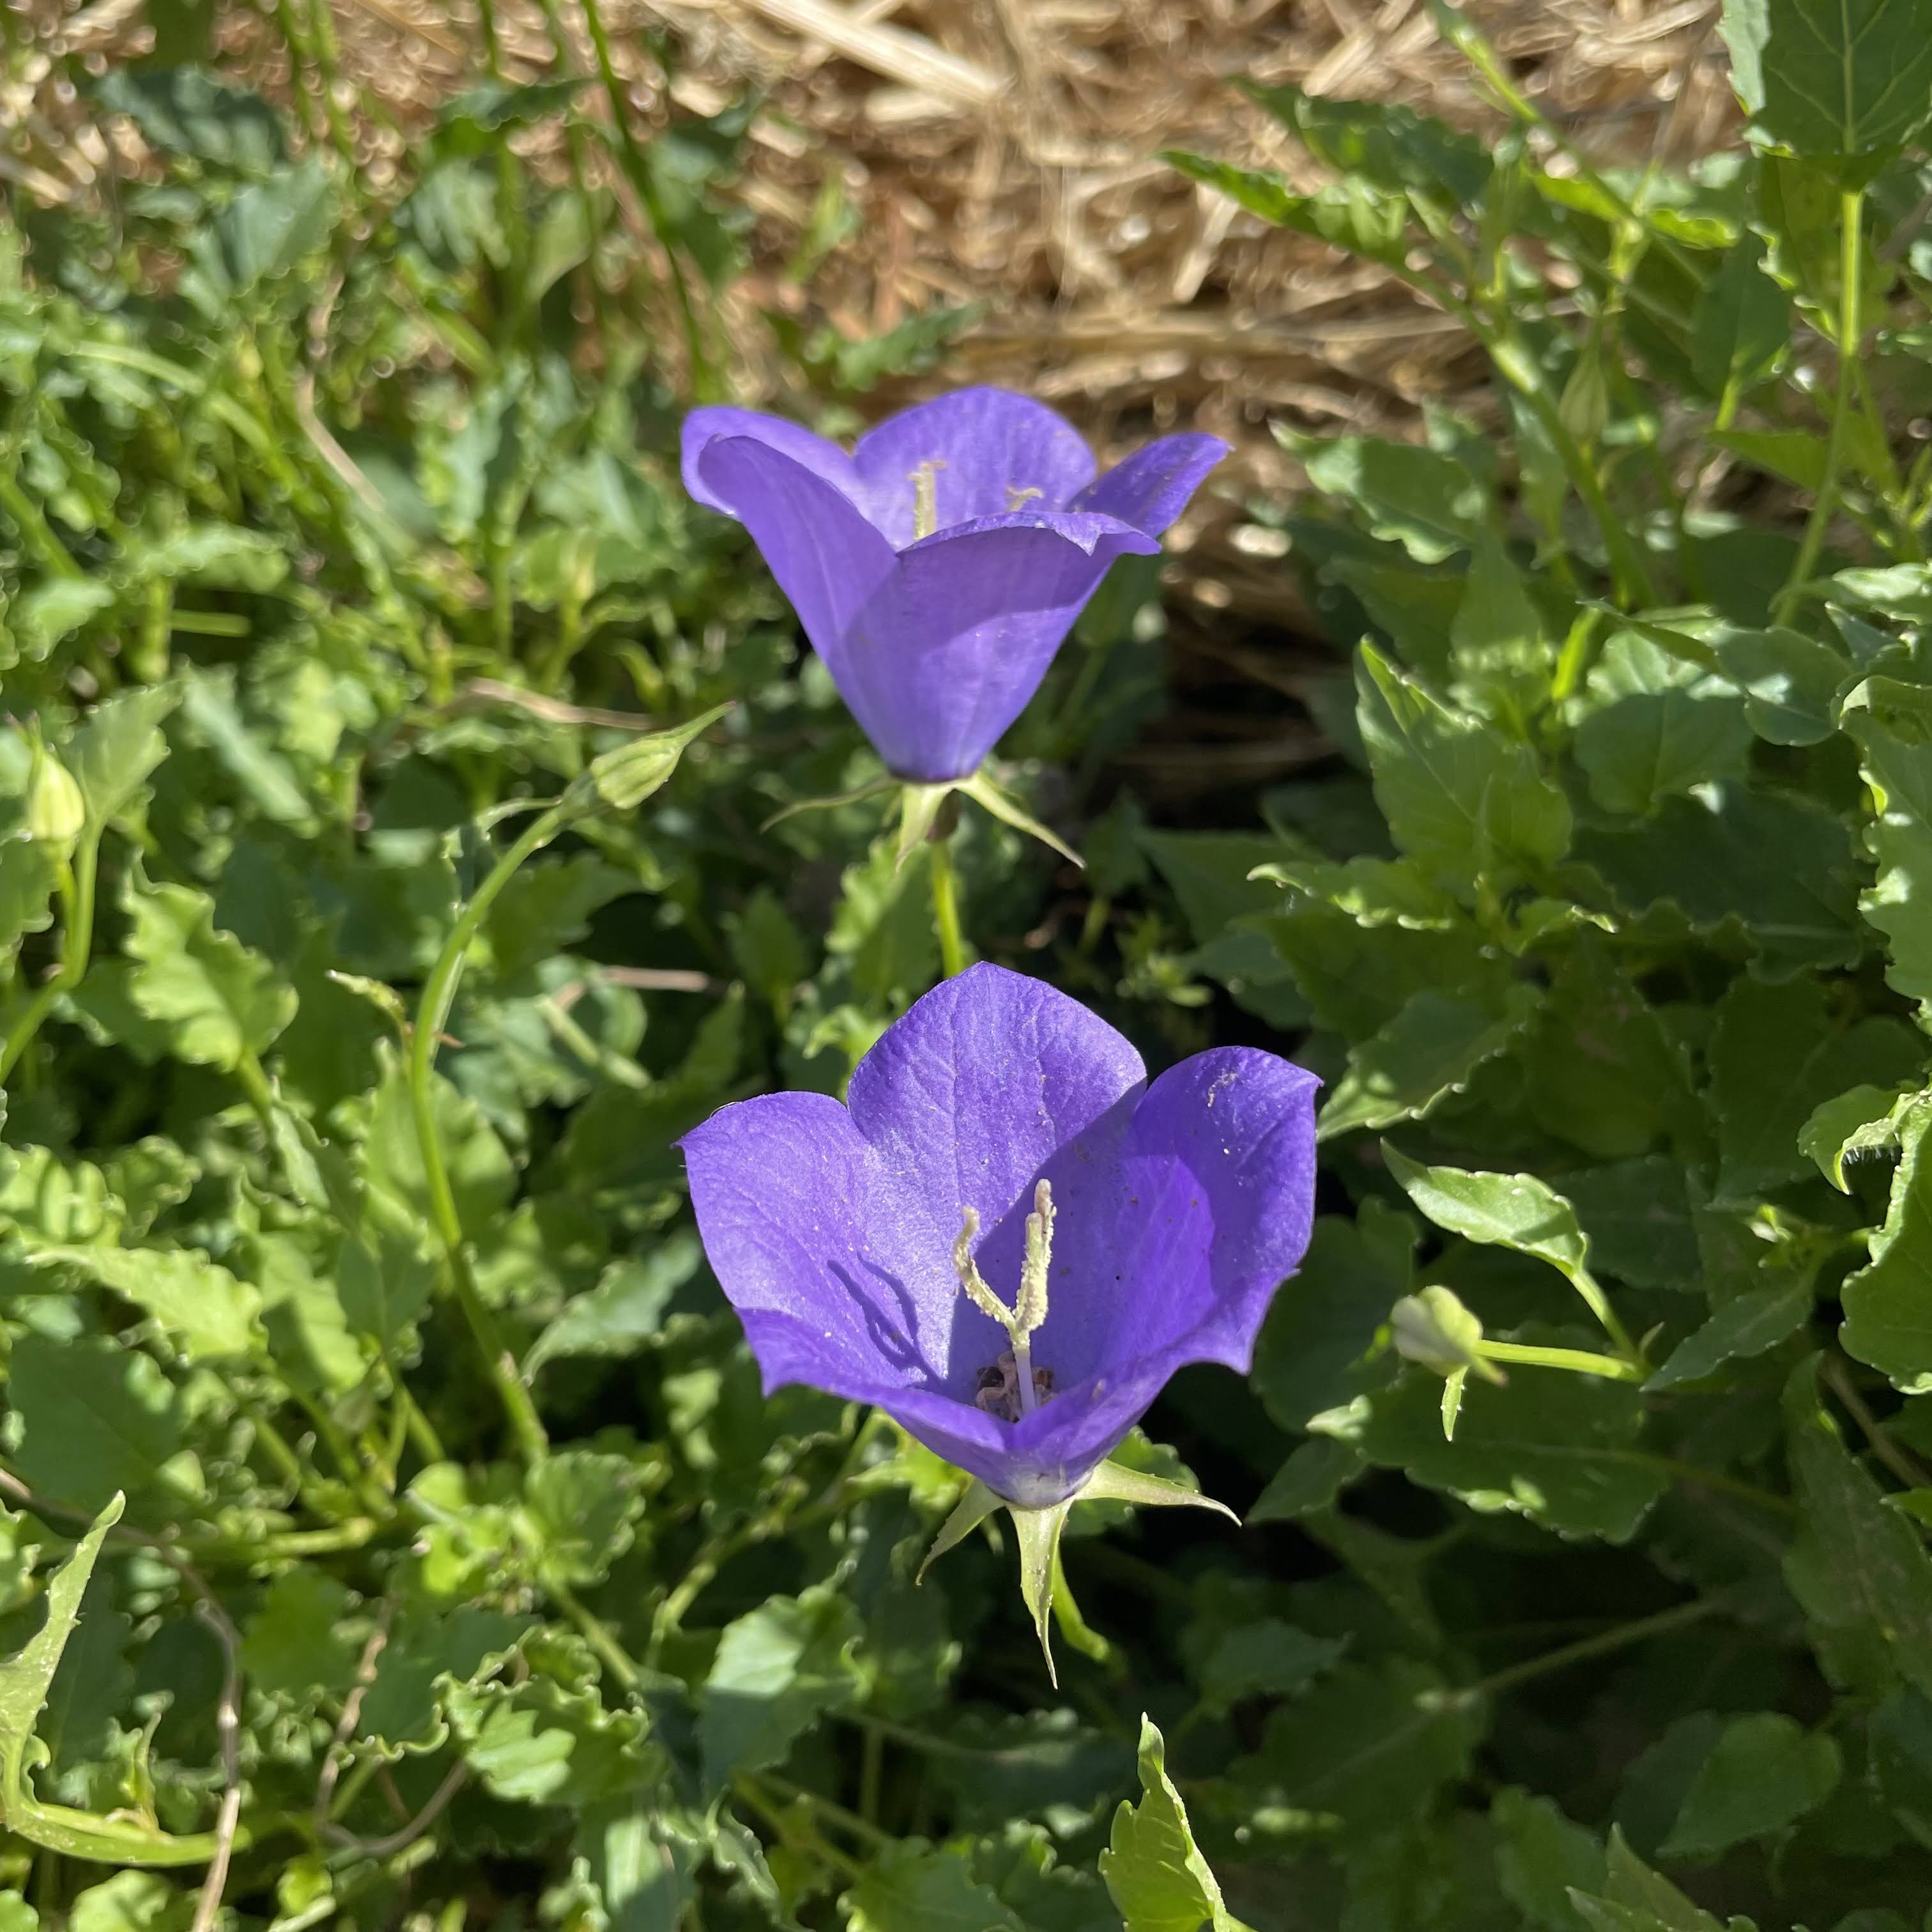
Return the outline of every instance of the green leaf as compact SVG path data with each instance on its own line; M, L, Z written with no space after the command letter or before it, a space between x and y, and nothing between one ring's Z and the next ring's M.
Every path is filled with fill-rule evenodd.
M1124 1800L1114 1815L1109 1844L1100 1858L1100 1872L1129 1932L1240 1932L1240 1924L1227 1910L1218 1882L1195 1842L1185 1808L1165 1768L1162 1734L1144 1714L1139 1736L1139 1770L1143 1795L1138 1805Z
M1448 1167L1426 1167L1412 1162L1392 1149L1384 1149L1385 1160L1393 1176L1418 1208L1436 1225L1473 1242L1505 1247L1546 1261L1574 1283L1588 1280L1588 1244L1570 1204L1545 1183L1531 1175L1476 1172Z
M63 1652L76 1627L82 1600L108 1530L121 1519L124 1498L116 1494L102 1507L88 1532L46 1586L45 1617L37 1631L20 1650L0 1663L0 1810L11 1816L35 1806L28 1778L32 1765L35 1730Z
M1718 1920L1694 1905L1666 1880L1649 1869L1633 1853L1619 1829L1612 1828L1608 1850L1606 1882L1600 1898L1572 1892L1573 1901L1594 1932L1726 1932ZM1732 1920L1730 1932L1747 1932L1749 1922Z
M52 901L60 874L59 854L44 842L32 838L16 830L0 833L0 970L11 974L23 936L46 930L52 922Z
M296 997L268 961L213 925L214 902L196 889L166 884L138 890L130 877L125 902L133 923L125 948L137 963L128 985L130 995L141 1013L165 1029L169 1052L178 1058L231 1071L268 1046L296 1015Z
M206 315L218 313L222 304L247 302L263 284L287 275L326 240L334 214L333 183L329 170L314 155L242 189L208 226L198 232L190 248L191 267L183 279L183 291Z
M1310 1691L1278 1707L1269 1719L1259 1750L1231 1767L1230 1779L1263 1804L1286 1805L1339 1820L1346 1832L1365 1838L1388 1834L1421 1812L1442 1789L1466 1776L1484 1725L1480 1702L1457 1695L1430 1664L1397 1654L1373 1664L1345 1664L1321 1679Z
M1746 694L1745 714L1754 732L1769 743L1802 747L1824 742L1837 730L1837 697L1848 675L1848 665L1838 653L1819 639L1787 628L1759 631L1725 629L1712 640L1724 673Z
M103 826L116 818L142 794L147 777L166 755L168 746L159 728L181 699L178 686L158 686L125 690L97 705L61 752L63 760L82 791L90 827Z
M644 1257L628 1257L610 1264L592 1289L574 1299L538 1337L524 1361L524 1372L529 1377L547 1361L574 1357L615 1358L633 1354L658 1336L672 1298L695 1274L703 1258L697 1235L685 1231L662 1241Z
M245 174L264 174L286 159L280 118L260 95L226 84L196 67L138 70L118 66L110 68L98 84L96 97L106 112L129 116L148 145L161 151Z
M182 1424L174 1390L152 1358L111 1342L90 1339L58 1342L29 1333L14 1347L9 1376L9 1398L23 1426L23 1439L15 1462L19 1473L32 1486L47 1496L97 1510L117 1492L143 1492L168 1487L168 1465L182 1445Z
M826 938L827 953L845 964L856 992L871 1005L887 1006L905 1003L931 983L938 969L938 952L926 882L916 868L898 866L894 839L886 836L874 842L864 862L848 868L842 879L839 901Z
M1664 916L1674 908L1695 932L1715 935L1734 933L1760 955L1768 976L1784 977L1804 968L1846 964L1858 957L1864 943L1856 922L1857 886L1849 838L1838 816L1799 796L1766 794L1722 781L1701 788L1695 798L1668 800L1652 819L1624 830L1580 827L1574 856L1600 874L1618 904L1630 913Z
M1440 1414L1442 1384L1431 1376L1410 1373L1392 1388L1366 1398L1366 1416L1335 1421L1333 1431L1381 1466L1402 1468L1414 1481L1451 1493L1480 1511L1513 1511L1565 1535L1624 1542L1633 1536L1669 1482L1636 1448L1645 1421L1642 1395L1628 1383L1520 1368L1504 1387L1475 1386L1464 1400L1453 1441L1445 1439ZM1509 1340L1574 1342L1570 1332L1517 1330Z
M1270 1616L1226 1630L1202 1659L1196 1672L1203 1706L1214 1714L1226 1715L1236 1704L1256 1696L1275 1697L1296 1694L1336 1663L1347 1647L1343 1640L1318 1636Z
M1411 220L1406 198L1384 194L1365 181L1353 178L1305 194L1295 194L1278 175L1242 168L1182 150L1163 150L1160 158L1192 180L1216 190L1267 223L1302 233L1390 267L1406 268Z
M1692 317L1691 363L1693 371L1707 394L1717 400L1734 400L1776 373L1789 351L1792 329L1791 307L1785 292L1762 268L1761 244L1755 236L1745 236L1730 248L1698 294Z
M1846 700L1842 728L1858 745L1873 814L1864 828L1864 845L1877 867L1876 880L1860 896L1859 910L1886 938L1888 984L1924 1009L1932 1001L1932 745L1899 710L1881 715L1868 687L1862 704L1857 692Z
M1901 1388L1916 1393L1932 1390L1932 1148L1927 1144L1932 1111L1922 1106L1908 1113L1900 1136L1901 1157L1893 1176L1885 1224L1870 1239L1870 1264L1848 1278L1840 1292L1846 1316L1839 1337L1846 1352L1882 1371Z
M1470 891L1480 874L1539 874L1560 860L1570 842L1570 814L1562 792L1540 772L1533 752L1476 719L1449 709L1364 644L1358 655L1359 723L1371 763L1376 795L1399 844L1459 890Z
M87 1280L115 1292L152 1316L190 1360L245 1357L260 1346L265 1340L259 1319L261 1299L256 1290L198 1250L135 1249L93 1245L32 1247L29 1256L36 1268L66 1265Z
M1852 1191L1846 1163L1899 1145L1906 1118L1920 1097L1915 1085L1901 1084L1886 1089L1862 1084L1817 1105L1798 1134L1798 1148L1841 1193Z
M851 1657L861 1633L858 1615L848 1599L826 1588L815 1586L795 1597L772 1597L726 1628L700 1694L699 1736L706 1782L715 1790L737 1770L756 1770L782 1760L796 1738L826 1712L842 1708L857 1700L861 1683Z
M572 1448L553 1453L529 1472L525 1482L526 1508L538 1542L539 1559L544 1574L572 1586L601 1582L615 1561L632 1546L635 1524L644 1510L644 1471L635 1460L622 1455Z
M1446 194L1450 205L1464 208L1480 200L1495 169L1490 152L1479 138L1406 106L1376 101L1346 100L1307 93L1292 85L1268 86L1245 81L1243 89L1302 139L1313 154L1341 174L1363 178L1390 194Z
M1932 1694L1932 1558L1910 1520L1886 1505L1876 1484L1845 1448L1818 1393L1820 1358L1814 1354L1795 1370L1784 1395L1787 1444L1801 1512L1800 1535L1784 1562L1786 1579L1814 1623L1875 1646L1905 1680Z
M1673 688L1660 693L1630 695L1590 712L1578 729L1574 746L1577 761L1588 777L1592 796L1604 810L1620 814L1647 814L1668 797L1684 794L1712 780L1743 776L1753 735L1742 704L1728 692Z
M450 1723L466 1760L486 1791L506 1802L582 1807L633 1792L661 1767L658 1753L645 1742L647 1721L638 1711L608 1711L593 1688L536 1671L519 1684L495 1680L452 1689L446 1694ZM556 1647L551 1638L542 1647Z
M1782 1713L1759 1712L1730 1719L1698 1773L1661 1851L1666 1857L1709 1859L1749 1839L1778 1832L1827 1801L1838 1784L1842 1765L1838 1747L1829 1737L1807 1730Z
M358 1161L373 1210L398 1234L413 1238L434 1224L406 1067L386 1042L378 1049L382 1075L373 1098ZM514 1173L508 1154L478 1107L440 1075L432 1073L430 1089L438 1133L460 1224L468 1236L478 1236L508 1204L514 1187Z
M1932 116L1932 49L1922 10L1910 0L1726 0L1720 28L1732 57L1734 85L1756 124L1769 139L1798 155L1852 160L1881 154L1910 142Z
M1643 1386L1653 1393L1710 1376L1725 1362L1761 1354L1799 1331L1810 1320L1814 1299L1810 1280L1803 1277L1749 1292L1723 1305L1706 1322L1679 1344Z
M1372 535L1401 544L1418 564L1437 564L1462 550L1479 548L1488 536L1489 502L1484 486L1467 466L1447 454L1420 446L1351 435L1325 439L1295 435L1277 428L1277 439L1300 458L1313 486L1355 508Z
M1573 1891L1596 1892L1604 1886L1606 1866L1603 1846L1595 1834L1569 1819L1553 1801L1512 1786L1498 1791L1491 1804L1489 1818L1497 1838L1496 1857L1498 1880L1506 1897L1541 1932L1581 1932L1583 1924L1570 1898Z
M1916 1075L1923 1059L1923 1040L1895 1019L1870 1017L1847 1024L1833 1013L1827 988L1811 980L1772 986L1744 974L1736 980L1718 1006L1708 1055L1712 1075L1710 1101L1718 1118L1720 1166L1716 1190L1720 1200L1744 1200L1805 1177L1810 1169L1798 1139L1815 1107L1854 1084L1895 1085Z
M1374 1036L1351 1049L1348 1070L1322 1109L1317 1136L1324 1140L1361 1129L1377 1129L1427 1117L1450 1096L1462 1093L1481 1067L1517 1045L1534 1016L1539 1001L1536 988L1519 982L1508 987L1500 1013L1481 998L1424 990L1412 996L1396 1016Z
M840 1900L848 1915L848 1932L1022 1932L1022 1923L992 1891L974 1879L971 1863L962 1852L929 1848L916 1839L890 1845L866 1868Z

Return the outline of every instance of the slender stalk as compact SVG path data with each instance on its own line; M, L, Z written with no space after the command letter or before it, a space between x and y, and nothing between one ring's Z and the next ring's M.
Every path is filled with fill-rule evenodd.
M1726 1606L1722 1598L1702 1598L1630 1622L1492 1672L1458 1694L1460 1701L1466 1703L1511 1689L1544 1676L1656 1636L1670 1634L1722 1611Z
M31 999L0 1046L0 1083L4 1083L59 998L76 986L85 974L92 947L99 842L102 829L97 825L85 829L70 863L62 866L59 886L64 924L63 954L58 968Z
M634 1691L642 1680L640 1669L601 1618L586 1606L568 1586L555 1579L545 1578L543 1588L576 1624L592 1649L626 1691Z
M964 971L967 962L959 914L956 875L950 855L949 840L936 840L929 844L932 898L944 974L950 979Z
M1844 191L1840 196L1840 287L1836 344L1839 374L1828 434L1824 469L1793 568L1773 608L1773 622L1780 625L1788 623L1822 552L1829 521L1837 502L1838 479L1858 386L1852 376L1862 331L1860 286L1863 271L1863 188Z
M412 1035L408 1066L409 1087L433 1220L444 1249L451 1285L526 1461L535 1462L548 1453L548 1438L531 1396L476 1286L436 1125L433 1082L436 1046L454 1001L465 956L492 904L523 862L557 835L573 814L574 807L559 803L536 818L497 863L459 915L425 984Z
M1477 1353L1484 1359L1560 1370L1607 1379L1639 1382L1646 1379L1651 1371L1641 1363L1583 1351L1485 1340L1477 1345Z
M694 388L700 400L716 400L712 365L688 280L679 256L667 213L650 171L649 160L631 127L628 102L615 65L598 0L582 0L584 16L611 115L624 167L664 254L690 359Z
M79 580L85 574L48 524L39 506L28 496L18 481L15 458L10 454L0 459L0 506L16 526L23 540L39 554L42 561L52 575L70 580Z

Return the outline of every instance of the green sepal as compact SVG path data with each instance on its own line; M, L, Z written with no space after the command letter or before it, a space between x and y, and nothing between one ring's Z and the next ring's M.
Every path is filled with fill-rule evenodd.
M962 1501L948 1517L916 1573L915 1583L921 1582L933 1562L953 1548L1000 1508L1010 1506L980 1480L974 1480Z
M726 702L680 726L643 736L602 754L592 760L586 774L595 802L614 810L634 810L668 781L686 749L706 729L734 706Z
M882 774L848 792L794 801L767 818L760 826L761 833L792 818L808 812L831 810L862 802L894 790L900 782L888 774Z
M1112 1654L1106 1641L1086 1624L1072 1601L1060 1565L1060 1545L1067 1516L1076 1502L1111 1501L1146 1507L1196 1506L1215 1510L1239 1526L1240 1518L1227 1506L1179 1483L1108 1461L1100 1465L1074 1495L1042 1508L1016 1504L975 1478L944 1525L921 1564L915 1580L921 1582L932 1564L1001 1508L1013 1519L1020 1550L1022 1594L1038 1634L1052 1682L1058 1687L1051 1644L1051 1624L1057 1612L1063 1632L1083 1652L1106 1664Z
M1052 1657L1051 1640L1052 1616L1059 1568L1059 1544L1074 1498L1043 1509L1011 1508L1019 1547L1022 1598L1034 1621L1052 1684L1058 1688L1057 1669Z
M956 783L954 788L972 800L993 816L1016 830L1040 841L1084 870L1084 862L1078 854L1028 814L982 770Z
M902 866L910 854L932 836L940 814L955 788L950 783L929 784L905 782L899 788L899 824L896 854L896 866Z

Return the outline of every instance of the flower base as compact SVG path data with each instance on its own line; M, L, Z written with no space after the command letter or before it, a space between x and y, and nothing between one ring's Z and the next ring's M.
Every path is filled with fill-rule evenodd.
M1239 1526L1239 1518L1226 1506L1178 1483L1103 1461L1072 1495L1046 1507L1028 1508L1000 1496L981 1480L974 1479L962 1500L941 1527L914 1580L921 1582L931 1565L1000 1508L1012 1516L1019 1546L1022 1594L1036 1628L1051 1679L1057 1689L1058 1680L1051 1646L1051 1622L1056 1595L1066 1589L1060 1558L1060 1543L1070 1510L1080 1502L1114 1501L1143 1506L1195 1506L1216 1510Z

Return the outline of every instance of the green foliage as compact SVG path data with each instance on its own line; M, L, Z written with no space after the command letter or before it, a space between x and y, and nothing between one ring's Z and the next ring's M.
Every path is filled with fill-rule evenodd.
M760 1090L842 1091L856 1059L940 969L924 868L880 825L875 764L740 536L685 498L675 419L689 397L724 398L734 367L780 372L794 411L849 430L872 383L932 368L973 316L950 308L856 342L808 291L854 218L830 157L813 239L770 310L735 184L755 104L670 121L648 137L602 67L488 81L446 104L393 178L187 62L209 43L206 10L152 4L154 58L90 83L155 159L112 206L29 212L0 249L0 1932L462 1922L622 1932L1900 1932L1932 1898L1932 464L1908 427L1924 413L1927 34L1916 0L1739 0L1724 20L1752 132L1684 174L1580 148L1446 5L1432 10L1504 124L1480 130L1279 85L1249 91L1330 178L1176 158L1260 217L1397 274L1471 337L1496 380L1493 406L1404 440L1277 426L1308 487L1277 520L1333 662L1306 686L1336 756L1280 788L1182 811L1119 787L1128 737L1164 700L1153 577L1124 570L1090 608L952 848L980 955L1050 978L1106 1013L1156 1070L1213 1043L1270 1044L1322 1073L1322 1214L1244 1381L1183 1374L1150 1415L1135 1465L1241 1508L1240 1533L1132 1497L1091 1506L1059 1550L1060 1685L1014 1588L1014 1538L996 1516L920 1584L919 1567L962 1486L876 1417L805 1389L763 1393L690 1218L678 1138L716 1108ZM1016 830L1045 812L1089 861L1083 875Z

